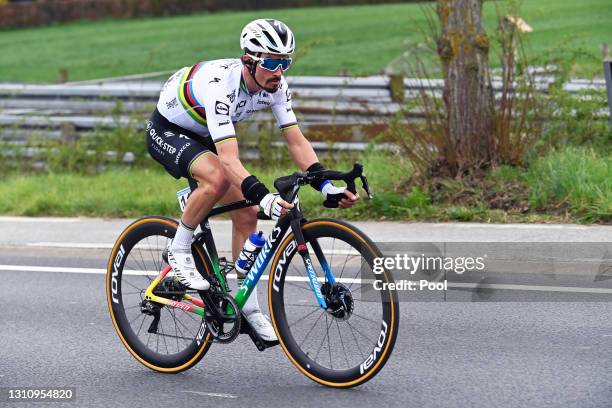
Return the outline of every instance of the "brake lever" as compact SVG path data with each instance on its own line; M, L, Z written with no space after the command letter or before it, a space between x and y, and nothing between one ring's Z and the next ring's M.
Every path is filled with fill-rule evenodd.
M368 198L370 199L373 197L370 191L366 176L363 173L360 177L362 184L363 189L364 189L367 194Z

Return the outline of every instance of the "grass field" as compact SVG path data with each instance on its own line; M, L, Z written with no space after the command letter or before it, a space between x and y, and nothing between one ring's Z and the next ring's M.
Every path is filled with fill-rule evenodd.
M80 80L175 69L199 60L239 56L238 39L241 28L249 20L265 16L283 20L293 28L297 38L298 62L289 74L296 75L336 75L345 71L357 75L376 74L405 50L408 43L418 41L421 35L418 26L425 27L425 19L421 4L391 4L385 5L273 10L210 14L134 20L83 22L37 28L0 31L0 81L55 82L58 77L58 69L68 69L69 80ZM560 49L581 49L573 74L580 76L601 75L600 43L612 41L612 2L608 0L528 0L523 3L521 15L535 30L527 36L530 55L543 56ZM494 2L488 1L485 5L485 23L490 31L496 26Z
M301 204L309 218L320 216L360 219L435 221L524 222L547 222L612 223L612 182L609 176L612 170L612 156L598 154L588 149L569 148L561 151L553 151L536 161L528 170L504 167L492 171L484 182L476 187L463 184L460 180L450 180L443 200L436 199L434 193L415 187L408 187L407 182L412 173L411 165L399 156L392 157L378 152L370 152L361 156L374 197L370 200L363 200L349 210L332 210L322 207L320 194L307 186L300 191ZM114 169L95 175L64 173L0 176L0 215L49 216L139 217L144 215L159 214L178 217L179 213L175 192L186 186L186 181L173 179L158 166L150 169ZM289 164L263 168L250 163L245 166L270 187L276 177L292 173L297 169ZM503 210L492 206L491 192L512 204L515 209ZM331 167L340 170L348 170L352 162L342 160Z

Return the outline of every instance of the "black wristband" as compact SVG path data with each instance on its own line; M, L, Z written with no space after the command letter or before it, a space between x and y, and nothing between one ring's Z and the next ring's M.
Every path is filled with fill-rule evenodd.
M320 162L315 162L315 163L308 167L307 170L309 172L313 172L324 171L327 169L321 165ZM318 180L310 183L310 184L315 190L320 191L321 191L321 186L323 182L323 180Z
M241 184L241 189L244 197L250 201L254 203L259 204L266 195L270 193L269 189L253 175L250 175L243 180Z

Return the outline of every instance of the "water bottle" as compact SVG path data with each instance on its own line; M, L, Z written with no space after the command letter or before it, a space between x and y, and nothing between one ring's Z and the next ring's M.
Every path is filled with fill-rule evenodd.
M258 233L251 233L246 241L244 246L238 258L235 263L235 269L240 273L246 275L250 270L261 249L265 245L265 240L263 236L263 232L259 231Z

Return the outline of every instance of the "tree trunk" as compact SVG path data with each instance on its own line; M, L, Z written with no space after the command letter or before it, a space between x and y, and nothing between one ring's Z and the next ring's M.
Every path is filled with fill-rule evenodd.
M449 145L443 155L447 160L452 174L463 174L489 165L496 160L494 129L494 99L488 62L489 41L482 24L482 0L437 0L437 12L441 25L441 34L438 40L438 53L441 58L445 82L443 96L447 111Z

